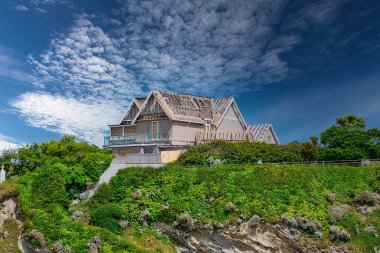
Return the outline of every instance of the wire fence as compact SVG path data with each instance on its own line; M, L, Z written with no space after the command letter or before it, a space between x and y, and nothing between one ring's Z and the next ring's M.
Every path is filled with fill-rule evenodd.
M227 163L221 162L217 164L201 164L187 165L181 166L181 168L185 168L206 167L214 167L220 165L236 166L259 165L273 165L277 166L296 165L302 165L306 167L309 166L351 166L355 167L370 166L380 166L380 159L363 159L359 160L345 160L323 161L316 161L294 162L278 162L274 163L272 162L268 163L260 161L259 161L255 163Z

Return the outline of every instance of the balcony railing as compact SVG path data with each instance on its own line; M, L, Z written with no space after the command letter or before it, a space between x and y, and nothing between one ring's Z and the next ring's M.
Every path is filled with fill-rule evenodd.
M135 133L133 134L118 135L108 136L104 137L104 146L119 145L144 144L161 143L169 143L170 139L170 138L169 134L165 133Z

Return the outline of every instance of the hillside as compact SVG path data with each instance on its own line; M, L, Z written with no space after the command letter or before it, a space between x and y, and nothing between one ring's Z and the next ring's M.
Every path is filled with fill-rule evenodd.
M208 163L210 156L233 163L232 157L268 160L276 157L298 157L298 147L292 155L293 146L277 148L282 150L263 152L273 147L262 145L257 148L244 143L241 147L244 152L233 155L236 150L218 143L199 146L183 154L178 162L160 169L144 168L130 168L120 171L109 184L100 186L93 197L86 201L83 192L92 187L110 163L112 155L86 143L80 143L68 136L60 140L21 148L17 153L6 153L2 158L10 170L11 179L0 185L0 196L4 206L0 212L7 215L0 217L4 224L0 223L3 238L0 242L0 252L18 252L17 240L20 235L25 249L37 249L41 252L173 252L177 250L201 252L218 252L222 249L232 252L299 252L372 252L380 245L380 211L379 207L380 167L314 166L249 165L249 161L242 161L248 165L234 165L222 164L212 167L199 165L187 166L190 159L200 159L193 154L202 154L202 160L197 164Z
M380 232L380 212L377 201L378 195L367 193L379 190L380 167L321 167L287 166L283 167L269 166L233 166L223 165L216 167L202 167L186 168L174 166L161 169L139 168L127 169L119 173L108 186L103 186L86 206L90 212L108 205L116 205L124 209L129 215L128 220L136 226L143 225L153 225L158 221L177 226L181 231L181 224L186 224L182 230L193 230L188 227L195 221L194 226L202 228L209 226L216 228L234 227L258 215L263 224L280 224L296 233L302 232L303 238L299 245L314 248L343 247L353 252L372 252L376 246L380 245L380 238L375 236L375 230ZM333 242L329 239L333 232L329 232L335 226L348 232L350 237L337 239Z

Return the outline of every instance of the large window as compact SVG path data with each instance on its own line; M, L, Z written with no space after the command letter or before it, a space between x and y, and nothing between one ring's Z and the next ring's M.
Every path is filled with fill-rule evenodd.
M148 133L149 139L160 139L159 128L159 121L149 121L149 126Z

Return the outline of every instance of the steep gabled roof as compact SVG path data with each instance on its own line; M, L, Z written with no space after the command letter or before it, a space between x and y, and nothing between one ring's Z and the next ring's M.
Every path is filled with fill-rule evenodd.
M143 104L144 103L146 98L135 98L133 102L135 102L135 103L139 109L140 109Z
M207 118L215 125L217 125L234 100L232 97L222 98L217 98L215 99L207 97L176 93L163 90L153 90L147 97L142 105L138 114L133 121L133 123L138 119L138 115L142 113L148 101L151 97L155 97L158 102L166 114L171 120L203 124ZM245 124L244 119L243 122Z
M142 105L145 100L145 98L135 98L131 103L126 114L125 115L121 123L121 125L126 125L129 120L128 121L128 117L132 110L135 104L139 111L142 106Z
M247 132L252 132L253 136L253 141L261 142L264 141L264 138L269 130L270 131L273 135L277 144L280 144L279 140L276 134L272 125L270 124L263 124L259 125L259 124L257 125L253 125L248 128Z

